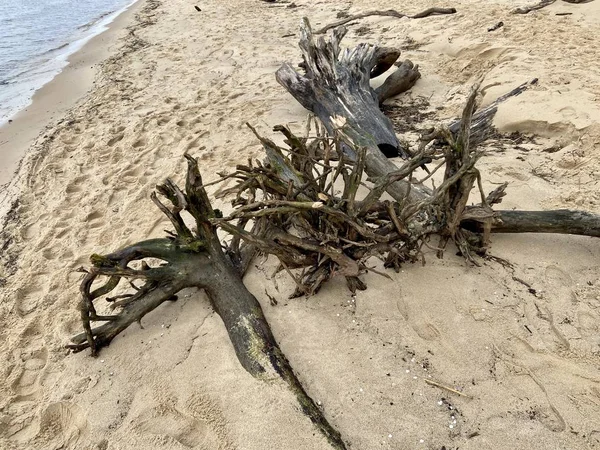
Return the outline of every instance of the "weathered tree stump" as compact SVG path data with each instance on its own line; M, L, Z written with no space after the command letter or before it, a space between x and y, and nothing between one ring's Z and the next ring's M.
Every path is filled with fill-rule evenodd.
M396 156L409 157L407 150L400 142L394 132L392 123L379 108L379 102L385 100L385 94L396 90L394 85L413 86L417 71L407 70L407 66L397 71L405 77L395 77L379 95L370 87L371 74L374 68L383 61L389 62L389 52L368 44L360 44L352 49L341 50L340 43L347 31L343 26L331 30L328 39L314 36L308 19L304 19L299 45L302 52L305 75L301 75L288 64L284 64L276 73L277 81L289 91L299 103L318 117L331 135L337 126L335 121L342 120L344 124L344 131L352 142L359 147L366 149L366 171L369 176L381 176L388 172L394 171L397 167L387 158ZM387 188L399 197L409 196L414 199L423 198L427 190L417 186L410 190L406 183L394 183ZM346 150L350 158L356 158L350 146ZM375 73L382 73L379 68Z

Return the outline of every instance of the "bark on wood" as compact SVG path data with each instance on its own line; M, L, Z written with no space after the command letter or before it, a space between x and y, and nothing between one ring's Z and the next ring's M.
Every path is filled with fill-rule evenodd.
M413 19L425 18L434 15L444 15L457 13L455 8L441 8L435 7L433 8L429 8L419 13L412 15L410 15L393 10L378 10L361 13L350 16L325 26L314 32L314 34L323 34L329 30L346 24L350 22L371 16L382 16L400 18L407 17Z
M342 27L333 31L329 40L314 37L307 18L301 30L300 48L302 50L306 74L301 76L289 64L284 64L276 73L277 80L307 109L315 113L321 120L332 135L336 126L333 119L342 118L346 121L348 132L352 134L353 141L359 145L379 147L391 153L400 151L400 145L389 120L380 110L375 95L369 84L371 71L379 61L377 47L361 44L351 51L347 50L341 53L340 42L347 30Z
M583 211L564 209L557 210L535 211L505 210L496 210L497 218L492 225L492 233L548 233L569 234L596 237L600 237L600 216L595 214ZM464 226L469 228L469 223L465 223Z

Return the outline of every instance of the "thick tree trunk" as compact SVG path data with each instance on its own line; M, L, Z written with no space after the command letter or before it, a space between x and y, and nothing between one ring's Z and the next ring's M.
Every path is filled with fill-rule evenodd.
M366 174L377 178L398 168L387 158L396 156L409 157L407 150L399 141L394 132L392 123L379 108L380 97L370 86L371 71L383 60L381 48L361 43L355 49L341 51L340 42L348 31L342 26L331 31L328 39L314 37L309 21L305 19L301 31L300 46L303 56L306 75L301 75L288 64L284 64L276 73L277 81L290 92L299 103L318 117L331 135L343 124L344 133L353 145L345 147L349 157L356 160L353 146L366 148ZM420 200L426 197L428 190L420 186L409 187L408 183L397 182L389 186L388 191L396 196L404 198L408 195L414 201ZM381 99L395 90L394 85L413 85L419 71L406 65L396 72L404 74L408 82L398 75L380 91Z

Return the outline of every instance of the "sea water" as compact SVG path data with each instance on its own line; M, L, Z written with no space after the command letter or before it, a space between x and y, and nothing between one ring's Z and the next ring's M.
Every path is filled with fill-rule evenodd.
M83 46L92 37L105 30L108 24L121 12L136 0L0 0L0 125L8 121L14 114L28 105L35 91L54 78L67 64L68 57Z

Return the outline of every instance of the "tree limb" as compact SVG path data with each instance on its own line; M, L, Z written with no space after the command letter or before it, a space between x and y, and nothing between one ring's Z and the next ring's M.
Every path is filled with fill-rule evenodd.
M321 28L314 32L314 34L323 34L329 30L346 24L350 22L371 16L383 16L399 18L407 17L412 19L416 19L428 17L432 15L443 15L456 13L456 8L443 8L433 7L416 14L410 15L393 10L377 10L356 14L332 23Z

